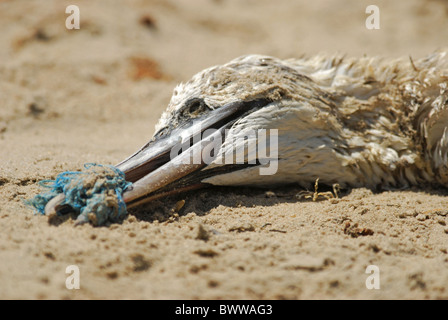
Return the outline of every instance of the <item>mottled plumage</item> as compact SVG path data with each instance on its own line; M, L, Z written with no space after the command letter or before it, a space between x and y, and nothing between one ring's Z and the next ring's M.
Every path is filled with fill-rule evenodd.
M167 110L162 116L156 128L158 132L165 130L169 132L185 114L181 112L185 102L194 98L202 99L209 108L214 109L234 101L248 101L267 97L272 103L238 120L232 127L232 135L244 134L244 129L251 128L279 129L279 162L277 175L261 177L253 167L207 178L204 182L219 185L265 185L295 182L308 187L319 177L321 183L331 184L338 183L343 186L388 187L403 187L428 183L448 184L447 158L448 144L448 51L438 51L421 60L415 61L408 57L395 60L364 57L359 59L353 58L317 56L312 58L281 60L272 57L253 55L240 57L224 65L212 67L197 74L188 82L177 86ZM209 109L204 109L201 113L206 114Z

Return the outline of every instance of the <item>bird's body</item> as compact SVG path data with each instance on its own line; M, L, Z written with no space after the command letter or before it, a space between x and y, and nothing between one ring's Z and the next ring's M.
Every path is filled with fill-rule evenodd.
M448 52L440 51L414 63L410 58L391 60L376 58L351 59L319 56L309 59L281 60L270 57L254 55L240 57L224 65L207 69L194 76L190 81L177 87L168 108L157 125L156 132L175 126L184 102L192 98L201 98L208 107L214 109L234 101L248 101L267 98L271 103L239 120L231 128L230 135L244 135L245 129L279 129L279 157L278 170L275 175L260 176L255 166L207 178L203 181L215 185L264 185L294 183L309 187L318 177L321 183L331 184L338 183L343 186L388 187L401 187L432 183L448 185L447 157L448 145Z

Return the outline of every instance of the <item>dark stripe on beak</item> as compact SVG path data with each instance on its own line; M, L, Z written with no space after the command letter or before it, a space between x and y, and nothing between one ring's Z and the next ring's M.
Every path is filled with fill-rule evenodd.
M156 134L152 140L132 156L117 165L119 169L125 172L126 180L133 182L133 187L126 191L123 196L128 206L132 206L158 198L157 194L175 193L193 189L201 186L201 180L206 177L198 173L207 165L201 159L201 163L194 164L190 156L196 152L202 153L202 149L210 142L210 138L224 138L225 129L230 128L238 119L267 105L271 101L264 99L260 99L247 102L233 102L211 111L201 118L190 119L171 130L168 134L160 135ZM189 143L190 148L185 152L173 156L171 150L183 141ZM206 129L216 129L217 131L210 136L201 140L202 135ZM173 190L171 186L178 186ZM197 179L193 178L197 173ZM186 180L181 179L188 176Z

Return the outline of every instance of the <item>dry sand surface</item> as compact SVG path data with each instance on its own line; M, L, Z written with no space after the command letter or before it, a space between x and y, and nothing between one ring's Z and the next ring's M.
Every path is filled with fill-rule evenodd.
M131 212L123 223L97 228L87 225L75 228L71 219L59 224L49 224L47 217L36 215L22 203L42 190L36 182L54 177L62 171L80 169L85 162L115 164L135 151L151 137L155 123L167 104L175 85L207 67L225 62L243 54L257 53L286 58L325 52L356 56L369 55L421 57L448 44L448 1L358 1L270 1L266 0L134 1L75 1L81 11L81 30L67 30L65 9L72 1L0 1L0 299L43 299L227 299L347 299L381 299L448 298L448 192L444 189L419 189L376 192L365 189L346 190L339 199L314 202L296 199L294 195L301 190L294 186L273 190L230 188L208 189L157 202ZM373 3L381 9L381 30L365 29L366 6ZM67 265L79 266L81 287L78 291L65 288ZM379 290L368 290L365 285L368 265L379 266L381 286ZM178 214L171 211L178 200L185 200L185 205Z

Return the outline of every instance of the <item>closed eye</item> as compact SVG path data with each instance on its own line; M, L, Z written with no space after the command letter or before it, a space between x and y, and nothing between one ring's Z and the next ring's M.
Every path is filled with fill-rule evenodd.
M212 110L206 104L203 99L198 98L194 98L189 100L185 103L185 106L181 112L182 117L191 118L196 118L203 114L203 113L208 110Z

